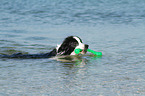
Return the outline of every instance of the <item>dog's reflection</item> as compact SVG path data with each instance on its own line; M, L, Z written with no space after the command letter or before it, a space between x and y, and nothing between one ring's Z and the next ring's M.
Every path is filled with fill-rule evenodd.
M58 56L54 58L52 59L54 59L61 62L62 64L63 62L63 66L66 67L71 67L69 68L76 67L83 67L87 64L93 61L99 59L97 58L101 58L100 57L88 54L86 55L81 55L67 56Z

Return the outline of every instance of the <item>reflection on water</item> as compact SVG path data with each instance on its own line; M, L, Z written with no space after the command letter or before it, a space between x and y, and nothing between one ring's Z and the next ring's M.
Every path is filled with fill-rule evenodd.
M84 67L85 65L90 63L91 62L95 62L95 60L97 60L103 57L101 56L96 56L92 54L87 54L83 55L71 56L58 56L53 58L53 59L61 62L64 66L65 67L73 68L74 67Z

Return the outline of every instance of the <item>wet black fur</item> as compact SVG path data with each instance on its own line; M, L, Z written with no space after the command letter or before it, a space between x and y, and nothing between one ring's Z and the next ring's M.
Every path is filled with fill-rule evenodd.
M18 53L10 55L0 55L0 58L22 58L26 59L37 58L48 58L58 55L69 55L73 52L75 48L78 44L78 41L77 40L72 37L74 36L70 36L66 38L61 45L58 50L56 48L52 50L52 51L48 53L38 54L26 54ZM82 43L81 39L80 40Z
M78 41L77 40L72 37L74 36L70 36L66 38L63 42L59 49L57 54L60 55L69 55L73 52L76 47L77 45L78 47Z
M49 58L56 55L56 49L52 50L52 51L48 53L36 54L26 54L18 53L10 55L0 55L0 58L20 58L25 59L38 58Z

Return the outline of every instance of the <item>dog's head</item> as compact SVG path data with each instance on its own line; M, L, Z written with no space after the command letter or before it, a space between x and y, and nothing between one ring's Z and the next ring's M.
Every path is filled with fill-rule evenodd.
M84 50L80 53L82 54L85 54L86 53L89 46L87 44L83 44L82 40L78 37L76 36L70 36L66 38L65 39L61 45L60 45L56 48L57 52L57 55L75 55L77 54L73 51L78 48Z

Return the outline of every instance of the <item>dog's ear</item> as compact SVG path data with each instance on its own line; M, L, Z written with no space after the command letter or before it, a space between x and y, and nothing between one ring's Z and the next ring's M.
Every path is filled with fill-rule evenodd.
M74 51L75 47L74 45L73 47L73 44L68 43L64 43L59 47L57 55L69 55Z
M74 50L78 44L78 42L73 36L69 36L69 38L68 36L58 48L57 46L57 53L58 51L57 55L70 55Z

